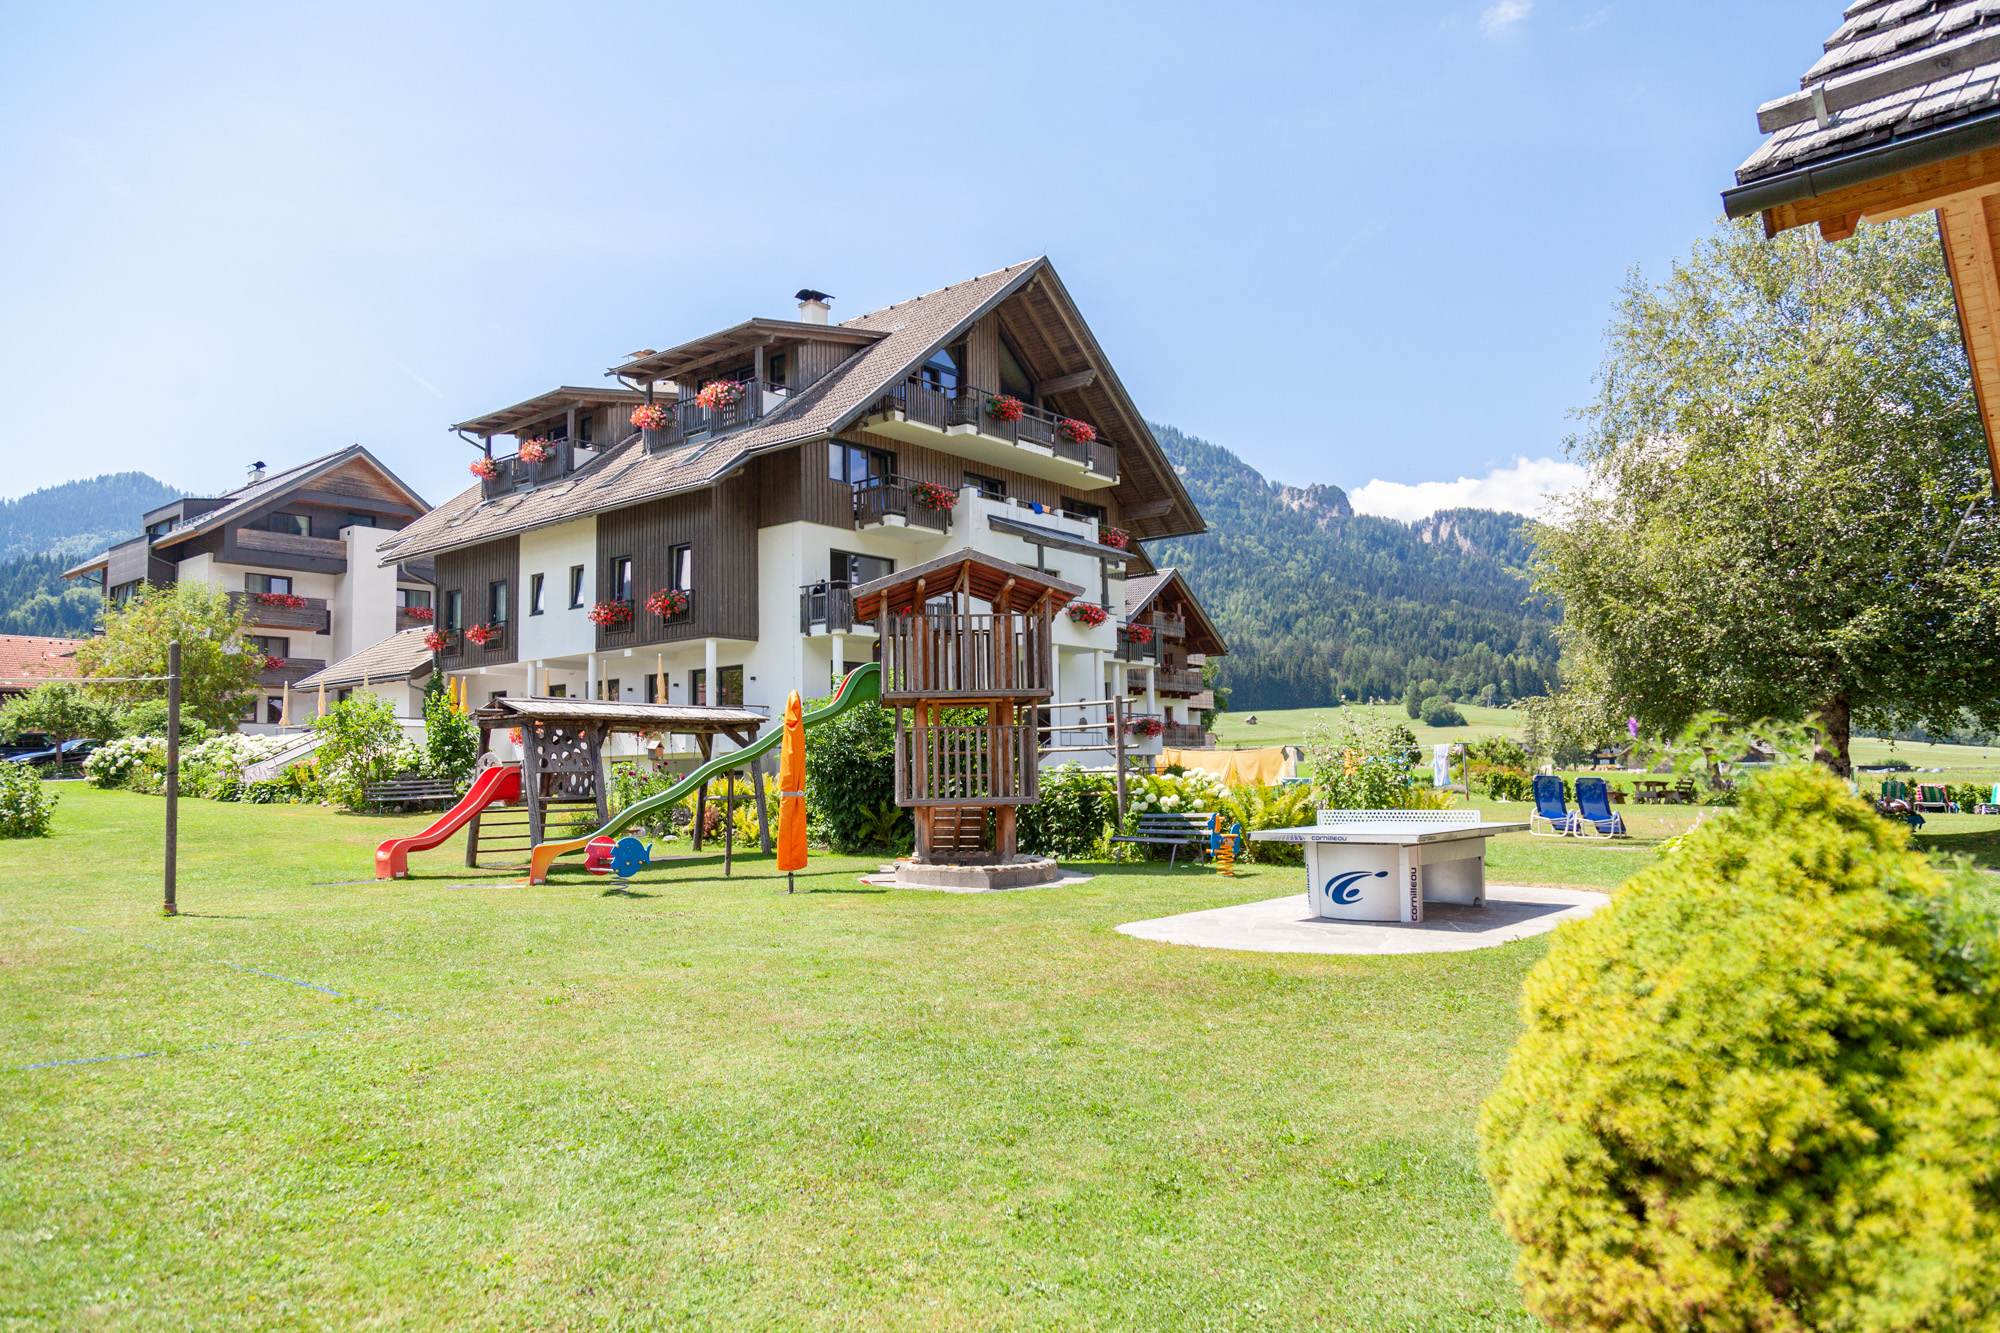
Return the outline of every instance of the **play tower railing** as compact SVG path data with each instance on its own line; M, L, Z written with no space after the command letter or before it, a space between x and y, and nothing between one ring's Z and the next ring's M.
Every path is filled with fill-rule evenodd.
M882 695L885 702L928 699L949 700L1043 699L1052 696L1051 622L1049 615L1030 613L965 613L936 609L914 614L888 615L881 618Z
M895 770L897 804L909 807L934 806L1028 804L1038 800L1038 733L1034 723L988 723L976 724L921 725L898 728Z

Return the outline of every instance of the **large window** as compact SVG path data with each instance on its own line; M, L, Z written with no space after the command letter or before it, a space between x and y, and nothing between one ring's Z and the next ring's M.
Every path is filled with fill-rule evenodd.
M978 488L983 497L996 500L1004 500L1008 494L1007 483L1002 479L968 471L964 473L963 485Z
M430 607L432 603L432 592L426 589L397 588L397 606L404 609L420 607Z
M895 473L895 456L885 451L868 449L837 440L829 441L829 475L831 479L852 484L876 484Z
M494 626L502 626L508 622L510 613L510 586L508 580L500 580L489 584L488 614L487 621Z
M964 343L938 351L919 369L923 386L939 391L955 395L962 381L964 362Z
M545 579L542 573L531 574L528 615L537 617L545 612Z
M669 547L668 571L669 587L687 592L692 589L692 546L683 544Z
M570 567L569 588L569 606L572 610L583 606L584 586L586 568L583 564Z
M444 595L444 629L455 632L465 628L463 601L463 593L459 590L449 590Z
M611 600L630 602L633 596L633 561L630 556L613 558L610 563L609 591Z
M311 536L311 520L307 514L274 513L268 516L265 525L270 531L305 537Z
M377 526L377 520L375 515L350 511L345 514L343 526L356 526L372 528Z
M830 558L830 576L835 583L845 583L852 586L872 581L894 573L894 561L885 558L834 550Z
M247 648L268 658L287 659L290 655L289 637L283 636L247 635L242 639Z
M1066 495L1061 498L1061 510L1066 514L1094 520L1100 523L1106 522L1107 513L1105 506L1081 500Z
M744 668L738 665L718 668L718 698L711 702L707 686L707 673L705 669L695 669L689 672L691 703L700 706L742 706L743 699Z
M273 594L290 595L293 590L293 582L290 577L255 573L245 574L245 583L246 591L252 594Z

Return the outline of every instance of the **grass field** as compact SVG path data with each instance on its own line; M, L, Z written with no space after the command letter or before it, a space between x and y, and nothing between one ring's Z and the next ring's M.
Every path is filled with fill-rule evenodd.
M416 857L420 880L369 882L371 845L418 822L309 809L184 802L182 918L157 916L159 800L65 784L55 838L0 844L5 1164L0 1176L0 1329L1026 1329L1509 1329L1529 1327L1507 1275L1510 1256L1475 1168L1473 1120L1512 1040L1519 984L1542 940L1476 954L1356 959L1215 953L1135 941L1112 932L1117 922L1297 891L1296 869L1251 867L1239 878L1104 866L1083 886L975 897L873 890L855 882L870 863L818 857L789 897L766 859L744 858L728 881L713 858L649 870L629 893L574 872L541 889L458 869L449 850ZM1519 840L1495 849L1494 877L1609 885L1646 860L1642 853Z

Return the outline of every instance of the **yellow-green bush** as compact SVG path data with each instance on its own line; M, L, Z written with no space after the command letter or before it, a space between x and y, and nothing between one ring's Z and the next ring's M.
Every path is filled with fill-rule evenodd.
M2000 1330L2000 949L1987 890L1937 873L1904 846L1905 829L1876 816L1823 771L1785 770L1749 785L1739 808L1688 835L1675 855L1632 878L1596 916L1562 929L1525 984L1525 1031L1481 1120L1482 1160L1504 1227L1522 1248L1516 1266L1529 1308L1559 1329L1848 1330Z

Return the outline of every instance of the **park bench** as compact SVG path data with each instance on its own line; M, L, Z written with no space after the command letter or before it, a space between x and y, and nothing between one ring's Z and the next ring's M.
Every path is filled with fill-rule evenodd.
M1112 837L1112 843L1129 843L1144 846L1148 857L1153 846L1166 846L1170 848L1170 871L1176 867L1179 849L1196 848L1198 853L1206 853L1210 846L1210 838L1216 816L1207 813L1140 815L1137 833Z
M457 801L461 794L453 784L437 779L404 775L388 781L364 785L364 798L371 807L403 809L410 806L434 803L450 804Z

